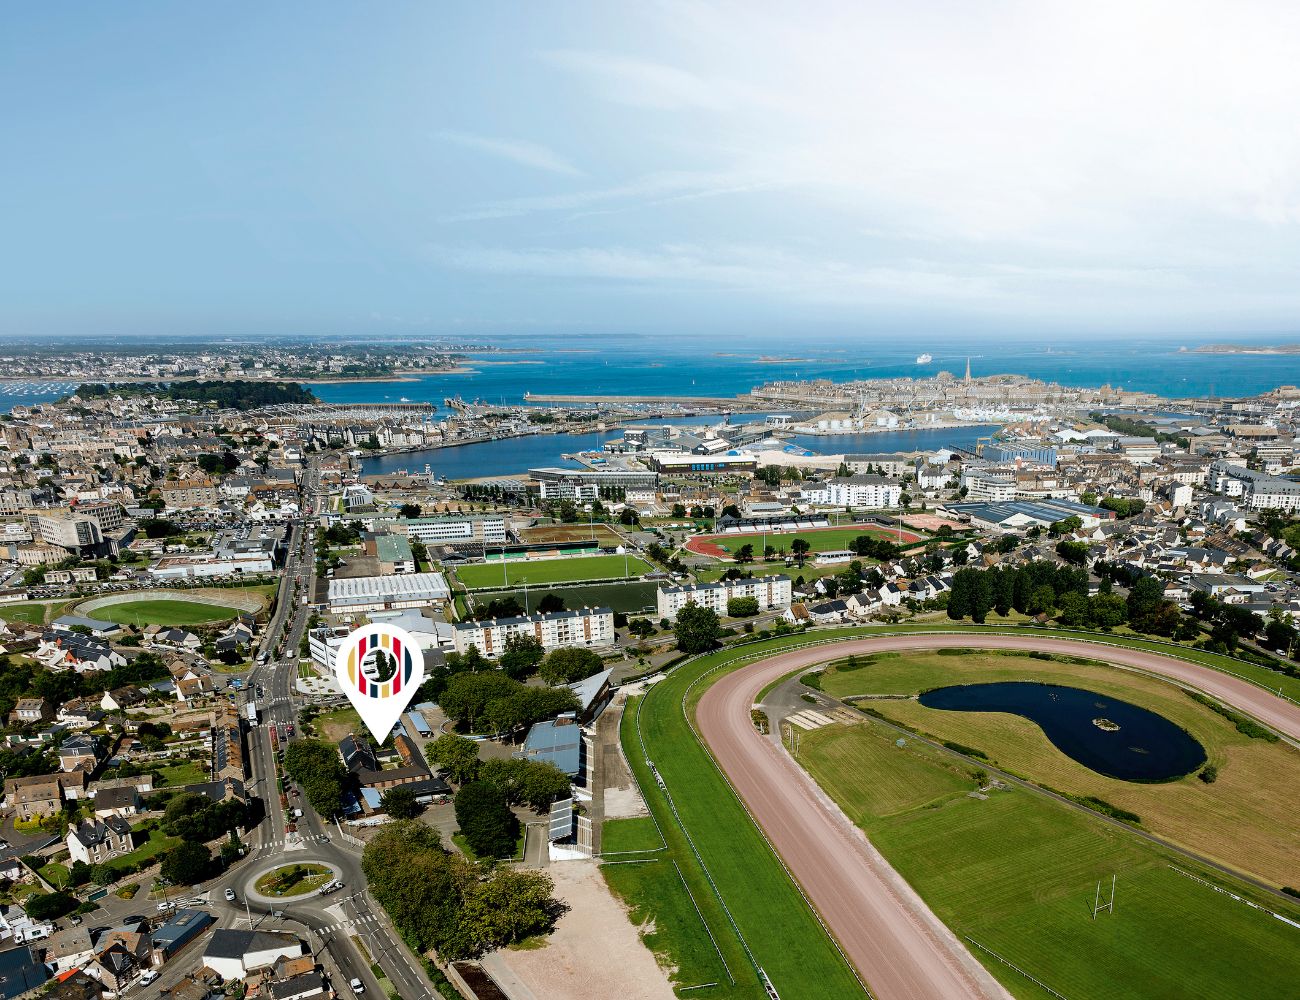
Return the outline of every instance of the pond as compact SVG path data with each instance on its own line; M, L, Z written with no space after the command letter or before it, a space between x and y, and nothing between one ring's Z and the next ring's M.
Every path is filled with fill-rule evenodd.
M1031 682L1000 682L939 688L922 694L918 700L924 707L952 711L1013 713L1029 719L1039 725L1047 737L1061 752L1098 773L1126 781L1153 782L1172 780L1198 769L1207 759L1202 745L1190 734L1161 715L1119 699L1078 688Z

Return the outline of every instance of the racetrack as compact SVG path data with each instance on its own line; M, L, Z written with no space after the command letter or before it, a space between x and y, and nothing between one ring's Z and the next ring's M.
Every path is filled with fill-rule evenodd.
M1196 688L1252 716L1290 738L1300 740L1300 708L1252 684L1207 667L1133 649L1042 636L980 635L893 635L821 645L775 655L727 675L705 691L695 712L698 729L727 777L873 993L882 1000L980 1000L1010 996L920 899L841 811L771 739L756 733L749 713L760 690L779 677L835 657L893 650L932 649L944 647L1025 650L1084 656L1138 669Z

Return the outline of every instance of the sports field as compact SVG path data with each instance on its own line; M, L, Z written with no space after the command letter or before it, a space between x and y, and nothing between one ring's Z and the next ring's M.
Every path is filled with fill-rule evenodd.
M1016 997L1037 1000L1051 995L971 944L975 941L1067 997L1150 998L1241 998L1285 995L1300 971L1300 930L1177 873L1172 864L1208 879L1208 873L1119 828L1033 792L1017 788L989 791L985 800L971 795L977 785L963 761L910 740L899 748L895 731L874 723L829 727L803 735L800 760L929 904ZM1232 883L1230 889L1292 919L1300 918L1300 907ZM1105 881L1107 897L1112 874L1117 876L1115 910L1092 919L1091 909L1098 880Z
M602 555L490 564L477 564L458 567L454 572L467 589L473 590L517 586L526 579L530 587L554 583L569 583L588 580L631 579L652 571L652 567L638 556Z
M1239 732L1233 723L1194 700L1171 683L1111 667L1040 659L1008 652L973 651L954 656L927 651L883 654L857 660L855 670L842 663L823 673L822 690L837 697L865 694L913 695L939 686L1017 680L1066 683L1148 708L1177 724L1200 742L1218 773L1214 783L1202 782L1194 773L1170 782L1141 783L1106 777L1078 763L1054 746L1035 722L1014 714L946 711L927 708L912 700L870 701L870 707L888 718L938 738L981 750L994 765L1049 788L1080 796L1094 796L1141 816L1142 827L1225 865L1278 885L1300 885L1300 830L1293 821L1294 790L1300 787L1300 752L1284 742L1253 739Z
M184 626L204 624L229 620L239 613L239 609L233 607L170 599L158 600L143 599L98 607L91 617L125 624L140 625Z
M608 607L612 610L625 613L638 612L647 607L655 607L657 585L653 582L614 582L575 586L554 586L540 587L534 590L530 578L528 598L531 607L548 594L557 596L563 599L567 608L594 607ZM522 604L525 596L521 587L507 590L476 591L474 597L476 602L485 603L497 598L514 597Z
M857 537L864 535L906 545L923 540L924 536L905 528L901 533L895 529L884 529L877 526L856 525L852 526L777 532L694 536L685 544L688 550L695 553L720 558L729 558L745 544L752 545L756 555L761 556L764 544L774 547L779 552L788 552L794 539L799 538L809 542L811 553L845 549Z
M561 524L541 525L520 529L520 537L522 541L529 544L583 541L594 539L605 548L624 544L623 538L607 525L598 523L592 524Z

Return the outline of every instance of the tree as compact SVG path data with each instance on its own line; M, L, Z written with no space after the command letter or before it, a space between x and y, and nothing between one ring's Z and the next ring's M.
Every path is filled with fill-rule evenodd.
M441 706L449 717L465 724L472 732L489 702L515 693L523 685L501 673L489 672L461 673L451 677L440 701Z
M1123 624L1127 616L1127 611L1124 599L1113 593L1099 593L1089 599L1089 618L1092 624L1103 629L1110 629Z
M754 550L752 544L746 543L737 550L734 556L735 562L743 564L754 561Z
M539 640L533 635L521 633L509 636L499 660L499 665L507 676L517 680L523 680L535 672L544 657L544 648Z
M565 610L566 606L564 598L559 595L552 593L547 593L541 599L537 606L537 612L543 614L559 612Z
M397 786L392 788L385 790L380 799L381 807L392 819L412 819L420 813L421 809L415 794L410 788L403 786Z
M528 805L540 813L548 809L553 802L569 793L571 784L570 777L550 762L511 758L493 758L483 762L479 776L480 780L496 786L504 792L508 803L518 805Z
M1062 595L1059 601L1059 622L1066 627L1082 627L1090 623L1090 607L1088 599L1082 595L1073 592Z
M799 566L802 567L807 555L811 548L811 544L807 540L797 537L791 541L790 548L791 553L795 558Z
M1089 555L1089 548L1085 542L1063 540L1057 543L1055 550L1058 556L1068 563L1082 565L1086 563Z
M175 885L193 885L207 879L213 858L210 851L203 843L184 842L163 855L160 867L160 875Z
M1076 515L1075 515L1056 521L1049 526L1049 535L1053 537L1059 537L1076 532L1082 527L1082 521L1080 517Z
M463 930L470 947L476 952L500 948L548 930L561 909L552 897L554 883L546 873L533 870L518 870L505 868L497 871L490 879L472 884L465 893L461 915Z
M478 744L474 741L453 733L444 733L425 745L426 756L441 768L449 780L459 785L473 779L477 774L479 766Z
M588 649L573 647L562 647L554 650L546 656L539 670L540 676L550 685L570 684L600 672L603 666L603 662L600 656Z
M296 781L300 783L309 803L318 814L328 819L342 810L343 783L346 777L346 772L339 757L336 746L316 739L303 739L290 742L285 752L285 771Z
M730 598L727 603L727 615L734 618L755 616L759 610L759 604L756 596Z
M1027 613L1035 616L1039 614L1049 614L1055 606L1057 598L1054 588L1045 584L1034 589L1031 594L1027 606Z
M482 858L499 858L511 856L514 852L520 824L507 805L504 791L496 786L482 781L473 781L462 786L455 796L454 809L458 826L474 854Z
M79 906L77 898L62 892L30 895L24 905L25 913L34 920L41 921L48 921L55 920L71 912Z
M464 858L444 850L437 831L419 822L398 821L385 825L367 846L361 864L369 889L390 916L405 940L420 951L436 950L444 960L467 958L549 929L565 908L550 895L552 885L543 873L518 873L503 867L486 872Z
M406 519L410 519L419 518L422 513L422 508L420 505L408 502L401 505L398 510L399 517Z
M722 632L718 616L712 609L703 607L689 601L678 613L675 626L678 649L689 654L703 653L713 648L720 640Z

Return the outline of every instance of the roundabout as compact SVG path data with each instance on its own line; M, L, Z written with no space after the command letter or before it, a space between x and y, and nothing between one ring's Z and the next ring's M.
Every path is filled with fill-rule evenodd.
M287 902L298 902L319 895L324 886L342 877L342 871L336 866L327 862L303 860L261 869L245 882L244 892L248 900L268 904L281 904Z
M751 710L788 677L839 658L894 651L1003 650L1086 658L1149 683L1170 682L1168 698L1204 697L1258 720L1279 736L1272 749L1291 754L1300 735L1300 706L1221 670L1119 642L961 629L929 633L841 629L718 651L677 667L635 705L636 722L623 744L653 814L662 825L679 827L685 837L676 859L695 866L705 893L716 894L742 953L786 997L814 996L800 979L810 963L826 971L821 995L862 995L864 985L879 998L980 997L1022 996L1024 980L985 955L968 922L946 905L950 886L936 886L922 877L970 862L974 854L995 864L1002 851L997 837L967 856L952 851L952 840L939 837L923 865L901 874L893 865L900 843L862 830L860 814L826 792L773 737L756 731ZM1071 835L1118 846L1095 864L1129 864L1131 872L1177 881L1165 859L1195 867L1196 856L1158 845L1158 839L1065 801L1018 786L1006 792L980 788L978 762L958 761L940 745L934 751L951 773L934 783L956 811L1025 803L1063 816ZM1235 957L1250 959L1283 922L1243 927L1248 918L1213 911L1211 920L1247 935ZM859 766L850 774L858 786L873 787L887 776ZM1010 890L1032 885L1029 868L999 876ZM880 744L882 759L906 753L896 730ZM1067 893L1091 887L1089 862L1071 877ZM858 973L857 990L846 984L836 967ZM1181 782L1209 795L1210 784L1186 776ZM943 812L917 802L922 821ZM833 954L822 959L819 931L829 939ZM1291 913L1277 895L1255 897ZM1154 928L1161 933L1175 922L1164 912ZM846 714L821 698L817 711ZM1228 965L1235 953L1227 947L1214 953ZM817 734L803 733L803 747L814 746ZM786 961L795 949L806 956L804 963ZM747 820L755 825L761 841L753 845ZM1048 860L1069 859L1070 850L1057 850ZM735 855L745 854L744 870L734 868ZM1170 945L1189 948L1190 933ZM795 711L808 707L795 691ZM775 873L764 857L774 851ZM858 727L878 725L861 716ZM1249 972L1268 965L1251 960ZM719 955L731 955L723 938ZM1130 920L1141 908L1130 902Z

